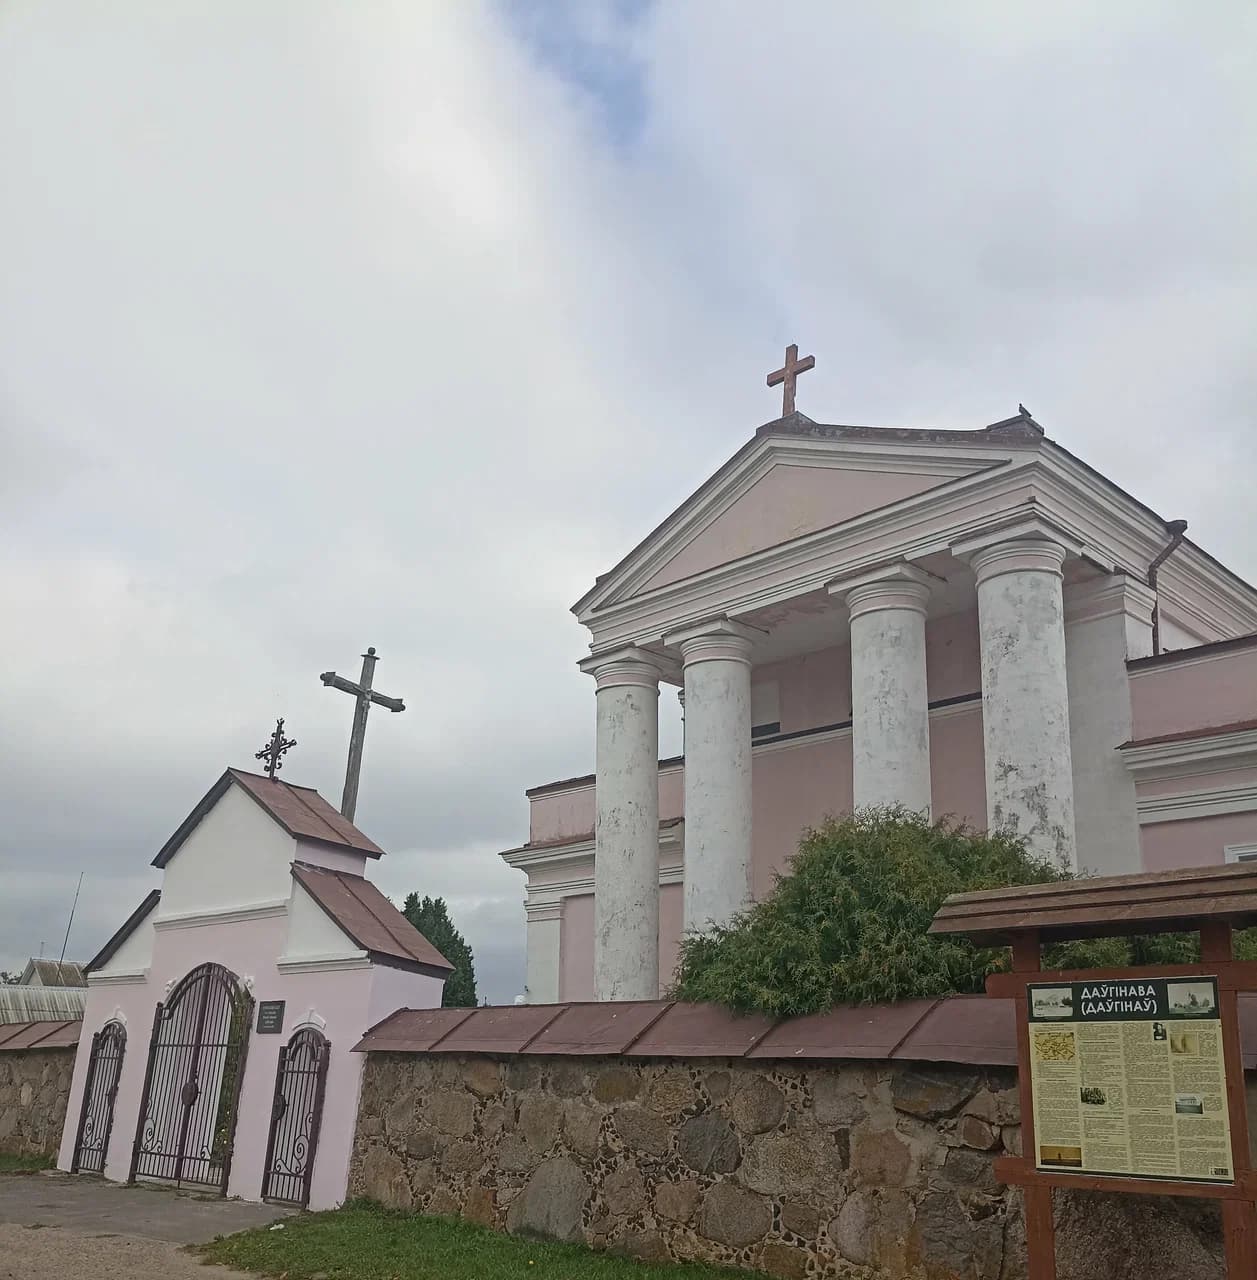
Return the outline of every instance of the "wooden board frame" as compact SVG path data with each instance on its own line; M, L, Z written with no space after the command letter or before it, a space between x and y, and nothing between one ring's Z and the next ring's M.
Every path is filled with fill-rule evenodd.
M1040 930L1026 927L1012 939L1012 972L991 975L986 981L987 995L1014 999L1017 1015L1018 1067L1023 1153L1036 1150L1031 1072L1028 984L1044 980L1077 981L1120 978L1212 976L1217 978L1232 1148L1233 1185L1040 1171L1030 1157L1004 1157L995 1161L996 1178L1024 1189L1029 1280L1057 1280L1053 1210L1054 1188L1120 1193L1211 1198L1221 1202L1226 1263L1229 1280L1257 1278L1257 1179L1251 1156L1238 1012L1238 992L1257 990L1257 965L1234 960L1232 924L1208 919L1198 922L1202 960L1197 964L1070 972L1044 971Z

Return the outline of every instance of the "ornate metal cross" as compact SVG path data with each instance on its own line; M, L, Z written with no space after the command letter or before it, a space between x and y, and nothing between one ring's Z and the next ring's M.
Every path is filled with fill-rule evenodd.
M296 740L284 738L284 720L281 716L277 721L276 727L267 744L259 751L255 753L255 759L266 761L265 770L269 778L274 779L276 774L282 767L282 756L291 748L297 745Z
M795 413L795 400L796 382L798 374L811 370L815 365L815 357L810 355L799 361L798 356L798 345L792 344L787 347L783 367L767 375L767 384L770 388L784 383L782 417Z
M363 658L362 674L358 683L340 677L333 671L321 673L320 679L324 685L354 695L356 702L341 809L342 816L352 822L355 814L368 712L373 702L395 712L403 712L405 708L403 699L386 697L372 689L373 674L377 659L375 647L369 647Z

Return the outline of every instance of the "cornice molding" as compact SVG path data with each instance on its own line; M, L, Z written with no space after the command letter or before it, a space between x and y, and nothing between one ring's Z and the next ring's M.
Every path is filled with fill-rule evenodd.
M1208 789L1167 796L1158 796L1137 798L1137 812L1139 825L1147 825L1257 811L1257 784L1247 786Z
M283 898L241 906L156 916L153 920L154 930L161 931L201 927L244 921L277 917L286 915L288 907L288 898Z
M530 886L525 903L526 918L529 922L561 919L562 901L567 897L587 895L594 892L595 878L591 853L588 858L588 872L560 882ZM662 867L658 870L660 887L684 883L684 865Z
M1143 581L1126 574L1115 574L1066 585L1064 591L1064 617L1066 623L1083 622L1124 614L1147 626L1151 625L1155 596Z
M1131 746L1119 748L1123 764L1137 780L1171 779L1257 766L1257 729L1249 729L1210 736Z
M92 972L87 975L87 983L88 987L129 985L146 983L149 979L150 969L146 967L141 969L97 972Z
M367 969L372 967L372 962L364 950L350 953L333 953L310 956L282 956L277 959L276 966L279 972L285 975Z

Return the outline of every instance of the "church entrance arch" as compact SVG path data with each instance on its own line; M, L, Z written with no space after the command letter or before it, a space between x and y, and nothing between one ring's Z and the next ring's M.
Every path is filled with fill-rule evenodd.
M304 1208L308 1203L322 1115L330 1048L330 1042L314 1027L306 1027L296 1031L279 1054L262 1193L264 1199Z
M126 1030L120 1022L112 1020L93 1035L71 1172L103 1173L113 1121L116 1096L126 1047Z
M191 971L177 984L166 1001L157 1005L133 1152L130 1181L142 1178L215 1189L225 1195L229 1177L240 1087L243 1077L254 1002L235 975L219 964L206 963Z

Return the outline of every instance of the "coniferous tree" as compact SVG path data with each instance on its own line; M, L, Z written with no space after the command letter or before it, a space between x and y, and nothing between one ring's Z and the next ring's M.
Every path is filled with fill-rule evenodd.
M442 1007L475 1007L477 1003L473 951L451 921L444 898L420 897L412 892L406 896L402 914L454 967L444 986Z

